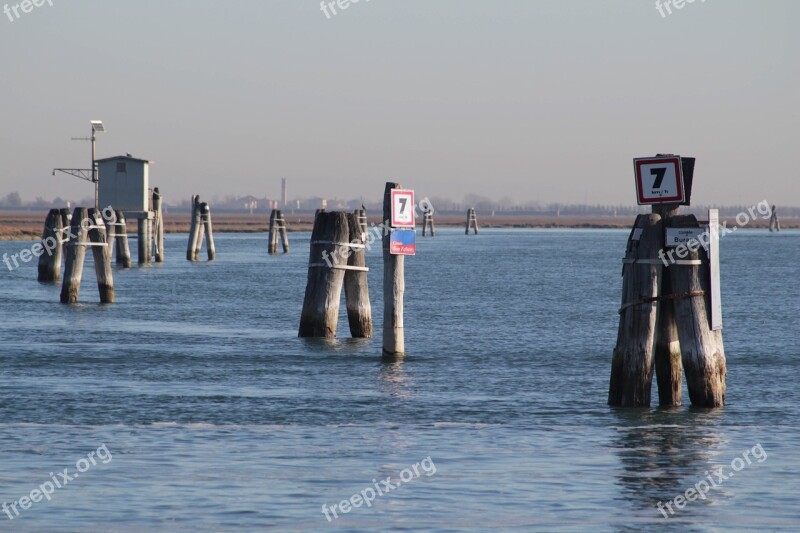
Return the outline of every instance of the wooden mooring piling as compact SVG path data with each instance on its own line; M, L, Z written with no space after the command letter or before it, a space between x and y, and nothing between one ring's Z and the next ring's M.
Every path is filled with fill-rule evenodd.
M681 405L681 378L685 371L691 404L702 407L721 407L725 404L726 384L726 364L721 331L721 308L718 282L719 236L717 210L709 211L708 228L705 232L693 215L679 216L680 203L657 203L651 215L639 215L629 237L623 265L623 284L617 343L613 355L608 400L609 405L625 407L646 407L650 405L653 369L656 373L660 405L664 407ZM688 205L693 181L694 158L683 158L681 162L686 195L684 205Z
M288 253L289 247L286 221L282 210L273 209L270 214L269 227L268 254L277 254L278 240L280 236L282 245L283 253Z
M155 262L159 263L163 263L165 258L164 245L164 226L162 206L162 197L158 188L157 187L153 189L152 200L152 210L154 214L154 218L153 222L154 226L153 253Z
M363 208L354 210L354 214L356 217L357 222L366 243L366 239L368 230L368 221L366 209Z
M87 246L92 248L93 258L101 303L113 303L115 298L114 286L110 256L110 248L107 241L106 226L98 209L75 208L71 222L71 233L72 237L67 248L65 270L60 299L61 303L77 303L79 294Z
M197 261L202 247L204 236L206 243L208 261L213 261L216 257L215 243L213 236L213 228L211 220L211 209L207 202L200 202L200 196L192 196L192 212L191 225L187 249L187 260L192 261Z
M777 206L773 204L772 208L769 223L769 232L781 232L781 227L777 212Z
M198 254L198 232L200 231L201 217L198 207L199 200L199 196L192 195L191 200L191 210L190 229L187 247L187 253L186 258L190 261L196 261Z
M366 249L370 241L367 234L366 213L363 209L352 213L317 211L311 238L307 283L298 335L304 337L335 338L338 319L342 285L345 285L345 295L350 329L352 337L371 337L373 332L366 261ZM387 181L384 192L383 215L383 283L384 303L382 353L386 360L397 360L405 355L403 312L403 301L405 288L404 271L404 256L392 252L392 192L402 187L397 183ZM401 205L413 205L413 191L398 191L412 200Z
M385 186L383 206L383 260L384 264L383 281L383 296L384 302L383 325L383 357L388 359L401 358L405 355L404 318L404 294L405 290L404 267L404 256L391 254L391 239L392 201L391 194L393 189L403 189L399 183L387 182Z
M638 215L629 239L623 269L622 303L617 344L613 354L609 401L609 405L632 406L650 405L650 398L655 344L657 335L658 299L663 266L658 258L662 230L661 217L657 215Z
M430 209L426 209L423 214L423 220L422 237L426 236L426 230L429 230L430 236L433 237L435 236L435 228L434 223L433 214ZM469 226L467 226L467 234L468 232ZM468 223L469 225L469 218Z
M366 245L367 241L366 224L366 216L362 210L357 210L352 214L348 214L348 222L350 251L347 263L348 268L345 272L344 282L348 321L352 338L370 338L373 334L373 330L368 282L368 269L366 265Z
M345 286L345 296L351 336L355 338L371 337L373 332L367 275L365 235L357 215L319 210L316 214L311 238L307 284L298 336L303 337L335 338L337 326L342 287Z
M466 227L465 231L465 235L469 235L470 229L474 229L474 235L478 235L478 223L476 213L474 208L469 208L467 211Z
M60 212L62 223L62 236L61 240L62 244L62 256L66 255L67 248L70 238L70 230L71 224L72 214L69 208L60 208Z
M721 330L712 328L712 272L709 266L714 261L710 254L718 253L718 246L714 244L718 234L716 224L712 221L710 225L710 251L700 247L695 250L688 249L688 258L678 260L668 268L674 297L674 308L684 371L691 403L696 406L709 407L720 407L724 405L726 393L726 361ZM675 227L701 228L693 214L672 218L670 224Z
M132 264L131 254L127 231L127 223L125 217L124 212L120 210L115 210L116 220L113 224L115 228L114 239L114 243L116 254L116 263L124 268L130 268Z
M137 234L138 256L138 264L148 264L151 260L152 243L151 238L151 220L148 218L137 218Z
M211 218L211 209L208 203L203 202L201 205L202 221L205 231L205 235L208 261L213 261L216 257L216 252L213 234L213 228Z
M61 213L59 209L51 209L46 218L40 246L42 248L38 263L38 281L43 282L56 282L60 281L62 260L62 240L65 233L63 225Z
M108 245L109 259L113 264L113 259L116 248L116 237L118 225L117 211L109 206L102 211L104 223L106 227L106 238Z

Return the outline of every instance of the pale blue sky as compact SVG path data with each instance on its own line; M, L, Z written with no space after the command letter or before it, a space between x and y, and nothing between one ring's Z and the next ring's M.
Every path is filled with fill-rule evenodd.
M0 193L18 190L24 197L91 196L91 185L70 177L49 175L54 166L88 166L89 145L69 139L88 134L88 120L101 118L109 129L98 141L100 157L129 152L155 161L150 180L169 197L235 194L278 195L281 177L288 177L292 196L380 197L385 180L394 177L422 195L461 198L468 193L518 200L634 204L632 158L665 151L697 156L695 203L754 204L764 199L783 205L800 205L797 163L800 68L800 1L783 0L697 0L663 19L652 0L363 0L328 20L316 0L136 0L53 0L12 22L0 13Z

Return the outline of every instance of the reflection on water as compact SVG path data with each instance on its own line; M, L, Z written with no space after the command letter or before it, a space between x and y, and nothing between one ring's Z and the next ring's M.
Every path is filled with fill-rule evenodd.
M395 361L385 360L381 364L379 374L381 385L381 391L388 396L399 399L409 400L414 398L414 391L415 385L413 377L406 375L403 368L404 360Z
M669 501L706 476L712 462L729 443L721 424L724 416L724 409L688 410L678 408L653 410L647 409L620 409L614 408L613 412L618 421L617 436L612 445L622 466L616 477L623 498L645 512L659 513L656 507L659 502ZM723 494L713 490L702 503L709 505Z

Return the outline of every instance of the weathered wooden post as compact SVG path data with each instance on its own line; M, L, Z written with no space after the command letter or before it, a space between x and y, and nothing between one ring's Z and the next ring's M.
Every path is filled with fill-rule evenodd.
M277 250L278 236L277 219L278 209L273 209L270 214L269 225L268 248L268 254L276 254Z
M190 261L194 261L197 259L198 241L198 233L200 229L201 216L198 209L199 196L192 195L191 200L191 224L188 241L186 258Z
M111 261L110 247L106 237L106 227L99 209L89 209L88 213L91 225L88 228L88 232L89 242L85 244L92 247L96 276L101 303L113 303L115 300L115 295Z
M138 262L140 265L149 263L151 259L150 255L152 246L151 239L151 223L148 213L144 213L142 218L138 218Z
M391 254L391 240L392 200L391 195L392 189L402 189L400 183L387 182L385 187L383 207L383 260L384 264L383 285L384 312L383 317L383 356L389 358L399 358L405 355L404 338L404 314L403 310L405 285L404 278L404 256Z
M288 253L289 247L286 221L282 210L272 209L270 216L269 229L268 252L270 254L277 254L278 240L280 235L283 253Z
M774 231L779 232L781 231L781 228L777 212L776 204L772 206L772 211L769 223L769 231L772 232Z
M62 230L63 234L61 235L62 251L62 255L66 258L67 248L70 238L70 234L72 214L68 208L61 208L60 212L62 223Z
M726 362L721 331L712 329L710 324L711 304L711 278L708 266L710 262L709 254L701 247L688 246L678 255L679 259L670 269L670 281L674 292L674 305L682 356L682 361L691 403L696 406L705 407L720 407L724 405L726 393ZM700 228L699 224L693 215L673 217L673 225L677 227ZM710 227L710 241L716 238L717 227Z
M682 404L682 374L681 351L675 315L673 301L662 298L659 302L655 350L655 369L658 388L659 405L663 407L678 406ZM659 204L652 207L652 212L661 216L663 228L669 227L672 218L678 215L680 206L676 204ZM669 272L669 266L664 266L659 294L664 295L672 294ZM665 246L664 237L662 233L660 245L662 250Z
M467 220L466 224L465 235L469 235L470 228L474 228L474 234L477 235L478 233L478 223L475 210L474 208L469 208L467 212Z
M157 187L153 189L152 202L152 208L155 214L154 223L154 242L155 248L154 255L156 263L160 263L164 262L164 225L162 207L162 198Z
M198 200L198 205L196 206L195 217L197 221L196 236L196 241L193 255L196 262L199 258L205 236L205 226L201 204Z
M68 246L66 256L64 278L60 298L61 303L77 303L80 289L83 267L85 259L86 245L88 238L88 226L90 222L88 216L88 209L84 208L75 208L71 221L71 232L72 237Z
M106 229L106 241L108 244L109 260L113 262L115 252L117 248L116 243L116 229L119 223L115 210L110 206L109 206L102 210L103 215L103 219Z
M674 305L672 301L664 299L659 302L656 343L655 348L655 362L659 401L659 405L663 407L680 406L682 402L682 374L683 374L681 349L675 316ZM670 277L666 271L662 275L661 294L672 294Z
M200 210L202 214L202 219L205 232L207 252L208 261L213 261L216 256L215 245L213 235L213 230L211 218L211 209L207 202L203 202L200 206ZM199 254L199 244L197 253Z
M663 226L659 214L638 215L629 238L623 268L623 286L617 344L614 350L608 400L609 405L627 407L644 407L650 405L652 378L658 309L658 299L663 264L659 257L661 247Z
M368 221L366 209L362 205L362 209L356 209L354 212L357 218L358 225L362 234L366 237L368 230Z
M726 365L721 333L710 325L712 287L710 274L712 258L718 261L718 220L717 211L710 212L709 228L703 233L695 217L679 216L679 204L660 204L652 208L661 213L668 232L692 235L687 242L678 243L668 242L663 246L678 246L669 253L662 252L669 260L664 261L668 266L663 277L659 313L659 339L656 346L656 360L660 405L681 405L681 374L685 371L691 403L696 406L717 407L724 405ZM679 158L685 192L685 204L690 204L695 158ZM663 172L651 170L657 177L665 177ZM701 245L709 245L712 257ZM661 154L657 157L676 157ZM714 269L718 273L718 262Z
M124 268L130 268L132 264L131 255L127 231L127 223L123 211L117 209L115 212L117 222L116 223L115 242L116 250L116 263Z
M43 282L55 282L59 281L61 273L62 253L61 239L64 232L63 229L61 215L59 209L51 209L46 218L42 235L41 246L42 250L38 262L38 281Z
M366 265L366 233L363 229L360 210L356 210L356 212L348 215L350 254L347 262L348 268L345 273L344 279L346 302L350 330L352 338L367 338L372 337L373 331L368 283L368 269Z
M298 335L300 337L312 337L335 338L341 295L341 291L344 279L347 259L349 255L349 228L347 214L342 212L327 212L319 209L316 214L311 238L307 284L302 311Z
M282 245L283 253L289 253L289 243L288 239L287 226L283 211L279 209L278 213L279 231Z
M422 235L426 237L426 229L429 229L430 234L431 238L435 236L435 228L434 224L433 213L429 209L425 209L423 217L423 224ZM468 228L467 231L468 234Z

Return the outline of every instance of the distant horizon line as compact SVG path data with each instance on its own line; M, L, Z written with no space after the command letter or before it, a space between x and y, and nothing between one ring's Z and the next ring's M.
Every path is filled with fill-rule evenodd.
M455 213L467 208L474 208L478 211L512 215L516 213L523 214L537 213L544 214L552 211L567 216L583 215L590 216L605 215L614 216L618 210L620 216L648 213L652 210L650 205L624 204L596 204L557 202L534 202L510 206L491 201L487 206L485 202L470 203L459 201L447 200L440 208L432 202L433 210L443 213ZM382 202L358 198L348 199L323 199L319 197L294 199L282 205L280 200L268 198L256 198L257 204L253 206L233 204L247 195L233 199L213 199L209 206L223 212L268 212L272 209L289 209L302 212L312 212L318 209L351 209L364 205L370 211L380 210ZM23 202L19 205L11 205L4 203L7 196L0 198L0 211L32 211L56 208L71 208L94 205L94 199L89 197L83 198L78 202L57 197L53 200L34 201ZM686 212L703 211L710 209L718 209L723 212L740 210L748 204L714 204L699 203L690 205L680 205ZM800 217L800 206L773 204L780 215L781 213ZM189 206L191 200L187 199L175 202L164 201L163 206L168 209L179 209ZM315 200L326 200L327 205L308 205Z

